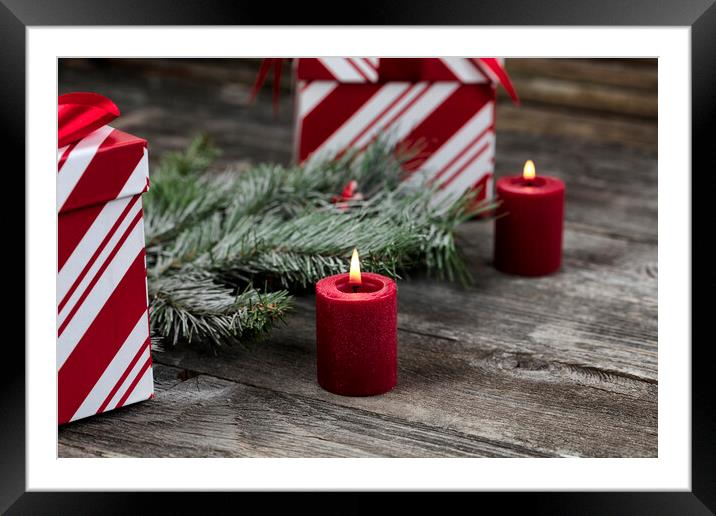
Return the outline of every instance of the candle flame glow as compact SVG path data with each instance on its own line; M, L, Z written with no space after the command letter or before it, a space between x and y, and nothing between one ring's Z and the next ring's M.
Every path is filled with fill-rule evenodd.
M523 170L523 178L528 181L534 179L536 175L535 163L531 160L526 160Z
M349 278L349 285L354 286L359 286L362 284L360 266L358 251L354 248L351 260Z

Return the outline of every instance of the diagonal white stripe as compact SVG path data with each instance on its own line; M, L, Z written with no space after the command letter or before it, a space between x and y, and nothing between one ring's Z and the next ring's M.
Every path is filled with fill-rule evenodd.
M424 162L418 171L411 175L408 181L419 183L432 178L446 165L456 156L477 136L492 124L494 106L494 102L488 102L438 149Z
M300 120L304 118L319 104L338 86L338 83L334 81L313 81L304 89L299 91L298 96L298 108Z
M369 82L376 82L378 78L377 70L370 65L368 61L362 58L351 58L351 60L367 77Z
M144 373L142 377L135 386L132 392L124 402L123 406L125 406L149 399L152 395L154 391L153 384L153 370L151 364ZM143 359L146 363L146 358Z
M144 247L144 232L142 224L137 224L128 237L124 244L110 263L57 340L57 370L61 368L91 324L95 319L127 272L130 266Z
M415 183L421 183L424 181L433 181L432 185L436 186L440 185L449 179L457 171L474 156L474 153L493 137L491 132L488 132L472 143L467 142L466 146L449 159L438 169L430 169L422 167L406 180ZM439 172L441 177L435 179ZM451 163L454 158L455 161Z
M153 370L151 365L144 373L141 379L138 381L133 390L122 406L126 406L137 402L146 400L150 398L154 391L153 384ZM146 358L144 357L139 360L146 362Z
M135 379L150 356L150 349L146 348L142 353L130 372L120 387L110 401L105 410L111 410L117 407L118 403L127 391L131 384ZM133 396L131 394L126 401L125 405L132 403L129 399ZM151 393L150 389L142 399L146 399ZM134 389L139 388L141 380ZM148 371L151 371L151 367Z
M142 377L135 386L132 392L122 406L126 406L137 402L146 400L151 397L154 391L153 384L153 369L151 364L144 373Z
M439 82L437 83L416 83L419 84L429 84L427 91L409 108L396 120L383 129L390 131L390 137L395 139L395 141L400 141L406 137L415 127L426 119L436 111L455 90L459 88L460 84L456 82Z
M408 135L412 129L433 113L460 85L456 82L427 83L423 82L415 83L389 82L351 118L329 138L312 154L310 161L315 161L337 152L346 147L369 123L407 88L412 86L418 94L427 87L425 93L421 95L419 99L395 120L390 122L391 117L385 116L367 132L366 136L361 137L355 147L368 142L367 136L373 134L378 130L388 131L388 137L393 141L399 142ZM391 102L385 102L385 96L391 98ZM399 102L404 108L405 102L404 98ZM391 109L391 116L398 110ZM390 90L390 95L381 95Z
M69 196L76 186L100 146L113 130L111 126L104 126L91 133L79 142L71 152L63 166L61 171L57 176L57 209L59 212Z
M490 67L485 65L479 59L475 59L471 62L477 67L484 72L491 81L491 82L495 84L499 84L499 78L495 74Z
M310 162L338 152L344 148L358 135L385 109L410 87L411 83L392 82L383 86L340 127L315 150L310 157Z
M92 224L58 273L57 280L57 305L62 301L73 284L102 241L106 236L132 198L124 198L106 203Z
M145 311L139 319L117 353L110 362L88 395L70 420L75 420L95 414L128 367L131 361L149 336L148 321L148 312ZM143 361L141 356L139 361Z
M483 83L488 82L485 76L479 72L471 62L467 58L451 57L440 58L444 64L445 64L461 83Z
M431 201L435 205L456 200L462 194L482 179L485 175L493 172L494 142L494 136L491 135L489 146L480 156L445 188L436 192Z
M382 116L380 120L376 123L358 139L354 145L356 148L360 148L370 142L379 132L384 131L387 126L392 123L397 123L401 117L397 115L411 102L424 92L428 87L428 83L417 83L393 106Z
M62 156L69 146L68 144L67 146L57 149L57 162L59 163L60 160Z
M365 58L371 65L372 66L377 69L379 65L379 58L375 57L369 57Z
M336 79L341 82L347 82L358 83L365 82L365 79L347 62L346 58L327 57L325 58L318 58L321 63L325 66Z
M58 315L57 324L58 328L63 324L65 319L80 298L99 270L105 262L132 221L142 208L141 199L136 202L125 216L102 250L76 288ZM70 286L76 280L76 276L71 278ZM82 265L87 264L84 261ZM58 294L60 289L58 287Z
M134 195L144 191L147 185L147 181L149 177L148 166L148 152L145 146L142 157L125 183L117 198Z
M494 177L487 181L485 189L485 198L489 200L494 199ZM494 150L493 153L492 160L491 164L492 166L489 172L494 175Z
M451 180L453 175L474 158L476 152L487 144L488 148L483 152L489 152L489 147L491 146L494 139L494 134L491 132L486 132L483 136L473 143L467 151L446 170L436 182L435 184L442 188L442 185ZM465 173L470 168L469 166L461 173Z

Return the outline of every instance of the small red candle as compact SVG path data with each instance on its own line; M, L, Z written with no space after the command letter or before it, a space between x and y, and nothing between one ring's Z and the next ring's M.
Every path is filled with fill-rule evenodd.
M494 262L497 269L506 273L528 276L537 276L546 275L558 270L561 264L565 189L564 183L557 178L546 176L536 176L534 163L529 159L525 164L522 176L512 176L499 179L496 184L496 191L501 203L497 211L494 240Z
M328 391L345 396L367 396L385 393L393 388L397 381L397 287L393 279L377 274L360 272L358 254L354 251L350 273L334 275L320 280L316 285L317 365L317 377L319 385Z

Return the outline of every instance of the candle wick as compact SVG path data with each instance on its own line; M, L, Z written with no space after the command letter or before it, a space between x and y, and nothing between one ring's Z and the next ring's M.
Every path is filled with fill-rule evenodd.
M357 285L353 285L352 287L353 293L357 293L359 288L359 286Z

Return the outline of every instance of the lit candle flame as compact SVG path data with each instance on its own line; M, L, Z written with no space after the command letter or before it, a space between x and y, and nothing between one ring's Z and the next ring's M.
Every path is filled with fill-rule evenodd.
M535 163L531 160L526 160L523 170L523 178L528 181L533 180L536 175Z
M354 248L351 260L349 278L349 285L354 286L359 286L362 284L360 266L358 251Z

